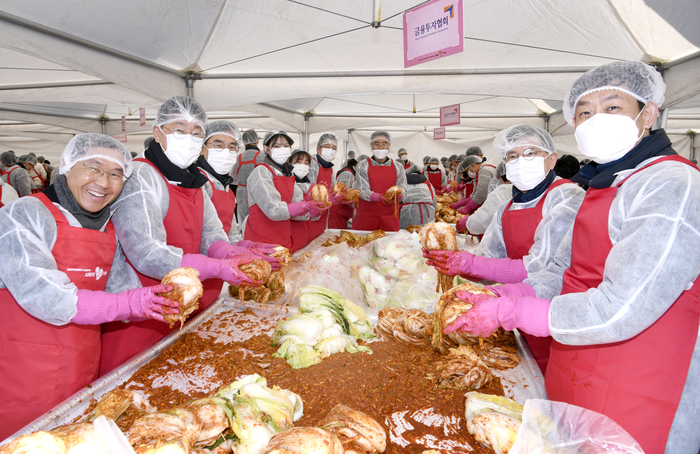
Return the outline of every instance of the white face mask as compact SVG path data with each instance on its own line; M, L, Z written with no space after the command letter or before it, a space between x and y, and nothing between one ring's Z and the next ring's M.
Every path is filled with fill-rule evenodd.
M374 149L376 150L372 150L373 156L378 160L382 160L388 156L389 150L385 149Z
M286 162L291 155L291 147L283 147L279 148L271 148L271 156L272 160L276 162L277 164L282 165Z
M400 159L405 163L409 162L408 161L407 155L403 155L399 156L399 158Z
M640 133L636 125L636 121L643 109L634 120L626 115L598 113L577 127L575 131L575 135L579 150L593 161L600 164L605 164L619 159L629 152L643 135L644 130Z
M298 164L293 164L293 172L298 178L302 179L308 175L309 171L309 165L303 164Z
M167 144L167 148L164 152L166 156L173 164L182 169L186 169L196 161L201 151L202 144L195 142L193 136L189 134L180 139L175 138L173 134L166 134Z
M433 164L431 164L430 167L430 169L434 171L437 170L438 166L439 165Z
M527 191L532 189L544 180L546 175L544 163L545 157L536 156L531 160L527 160L520 156L515 163L506 163L506 171L508 180L517 188L521 191Z
M238 155L225 148L208 148L208 156L207 161L211 166L214 171L221 175L225 175L229 173L237 161Z
M326 162L330 162L334 160L337 154L337 150L335 150L331 148L321 148L321 156Z
M468 172L468 176L473 179L477 177L477 173L470 170Z

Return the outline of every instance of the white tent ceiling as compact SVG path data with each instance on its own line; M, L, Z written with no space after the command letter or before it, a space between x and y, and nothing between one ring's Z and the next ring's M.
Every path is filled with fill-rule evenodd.
M151 0L91 1L4 0L0 8L0 149L37 150L55 158L72 134L88 131L122 134L120 116L127 116L126 132L130 149L138 150L159 104L174 94L190 94L203 104L212 118L230 118L241 128L269 129L275 126L315 134L333 129L360 150L367 128L389 128L414 148L412 158L425 154L449 154L470 144L488 145L497 131L511 124L525 122L547 127L565 152L577 151L559 110L566 90L581 73L594 66L616 60L638 60L661 65L668 88L666 105L669 109L667 128L681 154L690 154L690 131L700 130L700 3L696 0L590 0L582 3L565 0L464 0L465 52L407 69L403 69L402 12L421 3L417 0ZM448 128L448 141L432 143L432 128L439 126L439 106L461 103L462 124ZM380 27L372 28L374 2L381 4ZM139 107L147 108L147 126L139 126Z

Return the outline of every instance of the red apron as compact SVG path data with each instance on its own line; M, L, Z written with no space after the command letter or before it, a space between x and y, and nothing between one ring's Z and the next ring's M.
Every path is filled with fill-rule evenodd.
M238 176L241 166L245 165L250 164L256 165L256 160L261 151L258 150L255 154L252 160L246 161L240 161L239 165L236 171L236 180L238 180ZM248 185L244 184L240 184L239 182L238 186L242 186L245 187Z
M100 358L100 326L69 324L56 326L33 317L23 310L6 288L0 291L0 305L3 315L0 320L0 440L4 439L42 415L97 378ZM110 221L105 232L70 226L66 218L54 204L43 194L34 195L44 204L54 217L57 227L57 236L52 251L58 270L62 271L78 289L104 291L116 250L116 237Z
M235 211L235 195L233 191L217 190L214 184L207 174L201 170L199 171L206 176L210 183L212 188L212 193L211 200L215 207L219 218L223 224L223 228L227 235L231 229L232 221Z
M325 232L327 224L329 213L330 210L326 210L317 221L308 221L308 242L310 242ZM317 161L319 169L316 184L323 184L326 188L329 194L330 194L332 187L332 180L333 172L332 168L323 168L315 157L313 159Z
M311 242L309 230L310 221L302 221L290 220L291 237L292 237L295 250L299 250L307 245ZM310 194L310 189L306 192Z
M403 170L407 170L411 167L412 163L411 165L410 161L406 161L406 163L405 163L403 168L405 169Z
M426 171L428 179L430 183L437 193L442 190L442 171L439 169L434 171L429 169Z
M403 207L410 205L418 205L419 211L421 218L420 225L424 225L429 222L435 221L424 217L422 212L422 208L424 205L429 213L428 207L432 207L432 202L412 202L410 203L403 203ZM436 197L432 186L429 182L425 182L433 198Z
M507 205L502 217L502 231L507 254L510 259L518 260L529 254L530 249L534 243L534 234L543 217L542 210L548 192L562 184L571 183L566 179L554 180L535 207L518 210L509 210L512 204L512 199ZM543 374L545 373L550 353L550 348L552 341L551 337L540 337L531 335L521 331L521 333L526 340Z
M348 229L348 221L353 217L353 206L344 204L335 204L330 208L329 213L328 228L333 229ZM345 169L341 169L336 176L337 180L338 175Z
M386 205L381 202L374 202L366 201L360 198L353 222L352 229L357 230L366 230L371 231L379 229L386 231L398 231L400 225L399 221L400 215L399 211L395 217L394 212L395 208L394 204ZM373 165L369 157L368 176L370 187L372 191L383 195L390 187L396 185L397 177L397 172L392 159L389 166Z
M0 172L5 183L11 186L10 176L13 171L19 169L19 166L15 165L13 167L7 170Z
M298 246L292 237L291 220L279 221L272 221L262 211L257 204L249 208L249 214L244 234L244 240L273 244L278 244L288 248L290 252L294 252L304 246ZM279 193L282 201L288 204L292 203L295 181L294 176L285 177L277 175L268 164L262 163L261 165L268 169L271 173L273 177L273 183L276 189Z
M629 340L610 344L580 346L552 343L550 359L545 381L549 398L579 406L604 414L619 424L638 442L646 453L663 453L671 426L679 403L697 338L700 319L700 285L694 284L691 289L683 292L665 314L646 330ZM606 259L613 246L608 233L608 215L619 185L602 189L589 188L574 223L571 265L564 273L562 294L586 292L589 288L596 288L603 280ZM651 165L670 160L693 164L677 155L657 159Z
M182 249L184 254L200 254L203 220L203 197L202 188L184 188L170 184L150 161L142 158L133 160L144 162L153 167L166 182L169 198L168 210L163 222L167 235L167 245ZM119 321L102 324L102 356L100 362L100 375L104 375L152 345L176 329L179 325L170 328L168 324L157 320L145 320L126 323ZM204 293L199 302L199 309L190 316L191 317L210 306L220 295L224 282L219 279L208 279L203 281ZM160 285L160 280L144 275L134 268L143 287Z

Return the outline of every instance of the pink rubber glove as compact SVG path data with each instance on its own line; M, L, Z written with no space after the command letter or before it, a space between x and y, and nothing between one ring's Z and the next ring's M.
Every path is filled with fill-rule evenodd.
M372 192L370 195L370 201L373 202L382 202L383 197L384 196L378 193Z
M490 336L499 326L508 331L516 328L534 336L543 337L550 336L549 323L549 309L551 304L550 300L534 297L525 296L521 297L505 297L493 298L486 295L473 295L467 292L457 291L456 296L464 301L472 301L474 306L443 330L447 334L457 331L464 331L471 335L486 337ZM466 292L469 296L462 294Z
M249 253L248 249L242 247L237 243L234 245L226 241L220 240L213 242L207 252L207 256L211 258L220 259L231 257L231 256L243 253Z
M517 283L505 284L501 286L491 286L485 287L495 293L497 296L502 297L508 296L509 297L523 297L521 296L535 297L537 296L535 290L528 284L521 282Z
M401 193L397 196L397 201L400 202L402 201L403 197L403 192Z
M427 264L433 266L441 273L453 276L458 274L464 276L468 275L501 283L517 283L522 281L527 278L527 273L522 260L518 259L500 258L502 259L488 258L474 255L466 251L454 251L432 250L423 255L428 259Z
M277 257L271 257L270 255L276 252L274 248L277 245L271 244L254 242L246 240L240 240L234 245L245 250L249 253L256 254L262 259L270 263L273 271L277 271L281 269L281 265ZM232 256L228 256L224 258L229 258ZM211 247L209 251L211 252Z
M459 213L464 214L469 214L478 208L478 206L471 198L467 198L467 203L463 207L458 210Z
M456 226L456 228L457 232L461 233L465 233L467 232L467 228L466 226L469 216L465 216L457 221Z
M314 219L319 217L324 212L330 209L330 205L325 207L323 206L323 202L309 202L310 206L310 210L309 212L310 218Z
M341 200L343 199L343 194L334 191L329 194L329 199L332 204L334 204L345 203Z
M238 285L259 286L264 283L257 281L253 281L244 273L238 267L243 264L248 263L261 258L259 256L251 254L240 254L227 259L213 259L200 254L184 254L182 259L181 266L196 268L200 273L200 280L215 278L221 279L230 284Z
M461 183L457 185L457 190L464 190L466 188L466 184L465 183Z
M288 204L288 208L290 217L295 217L304 215L308 213L311 208L311 202L304 201L302 202L296 202Z
M163 314L179 314L179 302L155 294L172 290L172 286L156 285L158 286L144 287L125 291L118 294L113 294L101 291L77 290L77 314L71 321L77 324L87 324L96 325L113 321L127 320L144 320L150 318L163 321Z
M462 207L466 205L470 199L471 198L464 198L460 200L449 205L449 207L453 209L457 209Z
M310 202L308 201L313 201L312 194L312 190L315 185L316 185L315 183L310 186L308 191L304 194L303 199L305 201Z

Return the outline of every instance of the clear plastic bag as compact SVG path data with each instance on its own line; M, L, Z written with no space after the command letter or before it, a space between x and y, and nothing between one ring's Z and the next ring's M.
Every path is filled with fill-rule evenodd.
M364 291L364 300L366 305L375 313L381 310L385 307L391 291L398 280L386 276L378 272L371 266L366 265L358 268L358 277Z
M421 247L417 234L412 234L404 230L393 235L389 235L383 238L374 241L373 249L374 257L370 260L375 270L390 278L399 278L428 272L430 268L426 263L425 259L422 255Z
M291 295L290 304L298 306L298 300L296 296L301 289L307 285L318 285L336 291L352 302L359 304L364 300L364 294L362 286L358 278L357 268L362 265L366 265L372 255L372 246L366 246L358 249L350 247L345 242L328 247L321 247L313 251L307 258L285 271L285 293Z
M386 303L386 307L400 307L408 309L419 309L429 314L434 312L435 305L439 300L441 294L436 291L437 279L437 272L432 268L432 272L424 273L399 280L393 287Z
M641 447L627 432L611 419L601 414L579 407L560 402L536 399L531 399L526 402L523 412L521 426L510 454L583 454L605 452L636 454L643 454Z

